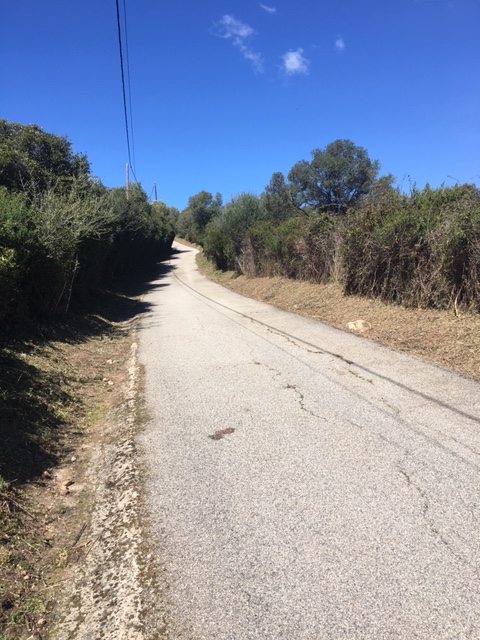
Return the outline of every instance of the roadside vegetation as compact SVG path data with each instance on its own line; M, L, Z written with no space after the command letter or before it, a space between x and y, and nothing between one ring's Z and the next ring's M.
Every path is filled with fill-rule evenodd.
M69 141L45 132L35 125L25 126L4 121L0 122L0 318L5 325L39 318L51 320L65 315L72 305L81 305L101 288L120 277L150 267L169 252L174 235L172 225L163 209L148 202L148 197L139 184L132 185L128 200L124 188L108 189L92 176L86 156L75 154Z
M314 150L310 161L302 160L294 165L286 178L282 173L275 173L262 194L241 193L223 206L220 193L214 197L205 191L191 197L177 224L177 235L202 246L205 254L218 269L252 277L284 276L294 280L339 285L345 295L359 295L413 308L466 310L477 314L480 310L480 190L472 184L419 189L412 185L410 193L404 193L395 185L393 176L380 176L380 162L370 160L367 151L348 140L337 140L322 150Z
M131 283L142 279L170 252L176 211L160 203L151 204L139 183L132 185L128 199L124 188L108 189L92 175L87 157L74 153L71 142L34 126L0 121L0 639L44 636L47 629L47 616L54 593L50 579L58 567L64 566L72 552L63 546L68 528L69 509L58 501L58 483L55 468L71 458L85 431L104 415L113 394L110 385L128 350L128 332L122 324L142 310Z

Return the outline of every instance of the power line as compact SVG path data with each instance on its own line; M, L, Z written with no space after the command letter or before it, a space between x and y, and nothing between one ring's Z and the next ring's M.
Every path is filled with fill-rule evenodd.
M132 167L131 154L130 147L130 139L128 123L127 104L126 98L125 81L124 67L123 60L123 53L121 31L119 0L116 0L117 26L119 46L120 62L122 85L124 112L125 125L128 157L130 166ZM132 172L136 180L135 175L132 168Z
M126 58L127 80L127 90L129 107L132 150L133 162L134 167L136 166L135 149L135 141L133 123L133 113L132 106L130 74L129 61L129 53L128 30L128 25L126 7L126 0L123 0L124 16L124 29L125 35L124 39L125 43ZM136 180L136 178L134 173L132 169L133 174Z

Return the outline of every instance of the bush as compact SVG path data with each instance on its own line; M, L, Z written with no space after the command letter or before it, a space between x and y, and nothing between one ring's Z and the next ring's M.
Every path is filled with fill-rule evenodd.
M109 229L109 246L104 268L106 276L111 279L127 274L147 270L169 254L174 237L174 231L172 226L161 212L149 203L147 195L139 185L134 185L127 200L124 189L115 189L110 192L111 205L115 214Z
M259 198L252 194L248 193L242 193L231 200L223 209L217 219L219 227L223 234L229 238L233 245L236 256L240 255L243 243L246 238L248 232L253 225L266 217L262 204Z
M271 222L258 222L248 231L239 260L243 273L250 276L261 276L284 275L293 279L308 280L314 282L327 282L333 277L336 252L336 238L334 230L337 223L329 216L322 215L309 218L304 216L291 218L276 226Z
M18 266L16 260L16 253L14 249L5 248L0 246L0 321L11 312L14 306L17 289Z
M271 221L261 221L255 223L248 232L242 246L242 250L238 260L242 273L249 277L264 276L271 277L279 274L281 270L277 255L278 251L278 242L277 229Z
M114 196L104 187L86 185L84 181L74 181L68 191L47 190L29 200L22 194L11 193L0 187L0 318L16 319L28 316L52 316L66 313L72 300L84 301L106 281L118 276L150 268L169 253L174 236L173 228L160 211L154 210L141 190L128 203L123 188Z
M203 246L204 252L207 258L212 261L216 268L225 271L230 270L234 270L236 266L235 259L235 253L233 244L228 236L223 232L219 226L218 221L215 220L208 224L205 231L203 240L204 244Z
M51 315L68 311L80 267L87 263L89 256L82 250L88 241L100 240L105 237L114 216L113 208L109 205L107 193L99 195L80 182L75 182L67 193L58 193L52 190L47 191L35 198L31 206L31 213L37 245L32 256L33 260L30 266L30 277L37 309L43 314Z
M409 197L393 191L366 200L356 211L350 211L345 237L344 257L345 279L344 286L346 294L357 294L380 298L409 306L445 308L461 303L478 309L479 296L480 192L473 185L464 185L451 188L414 190Z
M31 226L26 198L22 194L10 193L5 187L0 187L0 320L9 317L20 317L25 311L25 302L22 293L22 284L25 278L26 268L34 242L29 230Z
M0 320L66 314L72 299L83 300L106 281L118 276L150 268L169 253L174 236L173 224L167 219L167 213L175 220L176 210L151 205L140 185L133 185L128 201L124 189L109 190L91 176L89 164L85 156L74 154L69 140L46 133L35 125L24 126L0 120Z

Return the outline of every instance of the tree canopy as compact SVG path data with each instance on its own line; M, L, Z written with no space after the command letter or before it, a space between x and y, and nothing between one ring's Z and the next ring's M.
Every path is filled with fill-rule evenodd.
M169 252L174 235L173 226L162 208L154 207L139 184L132 185L128 200L124 188L108 189L91 175L89 162L85 156L73 152L72 144L66 139L46 132L36 125L23 125L0 120L0 320L41 315L48 316L66 313L72 300L80 303L105 283L116 277L152 267Z
M60 137L46 132L37 125L23 125L0 120L0 186L4 186L11 191L37 193L52 187L65 188L75 179L90 177L90 165L85 155L74 153L71 142L65 137Z
M282 172L275 172L261 197L262 203L264 207L267 217L274 222L280 222L294 216L299 214L299 209L294 200L291 186L286 181Z
M303 160L294 165L287 177L290 182L294 201L299 207L310 206L319 211L338 213L345 213L348 208L356 204L360 199L368 194L378 175L380 168L380 163L370 159L366 150L349 140L336 140L322 150L316 149L311 152L312 158L310 162Z
M190 197L186 208L182 213L179 220L179 230L189 241L201 243L205 229L208 224L213 218L219 214L222 208L222 197L219 192L215 196L204 190Z

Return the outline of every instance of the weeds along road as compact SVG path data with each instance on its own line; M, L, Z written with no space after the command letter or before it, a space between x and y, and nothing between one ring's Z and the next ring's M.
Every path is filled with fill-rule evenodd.
M195 251L176 244L179 251L144 300L152 305L139 334L140 359L146 370L146 394L150 420L140 440L148 463L147 490L157 548L168 585L161 606L166 608L168 637L176 640L323 639L443 639L480 637L480 504L480 385L450 372L359 338L237 295L203 278L195 268Z

